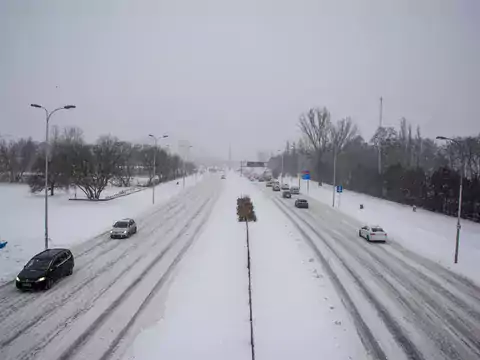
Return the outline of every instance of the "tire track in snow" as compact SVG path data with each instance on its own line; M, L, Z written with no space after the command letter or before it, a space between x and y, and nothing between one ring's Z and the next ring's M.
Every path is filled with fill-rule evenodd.
M18 337L21 337L25 331L29 330L37 325L50 315L57 309L62 307L69 299L74 298L74 295L90 282L112 267L120 260L127 255L132 246L136 247L144 245L142 240L138 242L131 242L127 248L122 252L121 256L114 261L112 261L95 272L92 278L88 278L82 282L78 288L72 293L67 294L67 297L62 299L60 303L48 303L48 305L52 305L47 312L42 311L42 316L34 318L32 322L29 323L11 336L2 342L2 346L8 345ZM163 226L159 226L156 222L150 232L142 232L142 239L149 235L149 233L153 233L158 231L163 230ZM176 211L175 215L171 214L168 219L178 217L185 209L185 205L183 202L180 206L180 211ZM47 295L50 297L54 295L50 292L46 293L42 293L42 297ZM176 227L175 222L168 231L172 231ZM189 199L187 203L197 201L196 197L193 199ZM98 254L93 254L97 256L93 259L98 261ZM141 254L136 260L140 259L145 254ZM202 186L199 190L203 190ZM110 288L113 284L109 284ZM116 277L121 279L121 276ZM62 288L56 288L59 290ZM134 260L133 264L135 264Z
M395 248L392 249L388 243L384 245L357 241L357 237L340 225L334 228L339 219L326 216L325 212L319 213L304 212L305 216L316 226L320 226L318 236L328 242L320 233L328 234L333 240L330 244L342 247L344 251L371 274L364 279L377 282L390 298L399 304L398 310L403 310L403 317L409 321L413 331L423 337L426 336L435 346L434 350L425 346L425 341L417 340L425 355L438 352L434 358L442 357L446 359L480 359L480 328L479 315L480 303L474 295L471 299L467 298L476 292L477 287L468 280L443 268L440 278L427 267L421 271L424 262L415 263L413 259L402 259L400 253L395 254ZM447 289L438 281L452 279L448 284L454 284L462 289L468 288L465 292L453 290L455 294ZM468 303L460 298L466 294ZM440 267L437 263L434 268ZM426 262L431 265L431 261Z
M323 243L327 247L354 281L368 301L373 305L383 322L398 345L403 351L408 359L417 360L424 360L425 358L415 344L411 341L406 332L368 288L365 283L338 253L309 222L299 216L296 212L289 208L278 199L272 198L273 202L277 204L278 208L290 219L295 226L302 234L309 245L322 263L327 263L324 257L311 237L304 231L302 227L295 218L308 227ZM356 306L353 313L355 314L354 321L358 324L360 318L363 325L360 329L359 334L363 342L366 347L367 352L373 355L375 359L385 359L387 358L371 331L365 323ZM381 352L373 352L372 344L379 348ZM341 283L336 276L332 278L332 282L336 282ZM372 338L369 342L364 342L364 340L367 336ZM342 296L346 295L351 300L345 289L345 293L341 293ZM333 273L332 269L328 274Z
M159 261L161 261L174 245L185 233L193 222L208 204L211 201L207 199L196 211L193 216L189 217L186 223L176 235L158 255L151 261L147 267L120 295L115 298L106 311L101 314L88 328L79 335L77 339L58 359L67 359L74 356L81 346L83 346L93 334L106 320L113 312L137 286L141 283L141 279L152 270ZM108 288L102 289L102 293L91 300L89 306L81 309L67 319L65 323L69 326L72 324L84 314L94 307L96 301L114 285L121 278L139 262L135 261L109 284ZM25 360L35 358L37 354L43 350L58 334L66 328L61 324L55 330L43 338L35 348L27 350L23 356L18 359ZM137 260L145 256L142 253Z
M13 314L32 302L32 297L36 300L40 299L48 295L42 292L34 293L21 293L16 288L12 288L4 299L0 304L4 310L0 314L0 323ZM112 251L118 250L119 246L117 241L113 240L108 237L92 247L80 255L74 255L76 260L89 253L95 249L100 250L100 245L107 245L106 248L93 254L96 259L108 254ZM79 285L74 288L71 295L73 295L80 290L91 281L100 273L108 269L118 261L124 258L132 248L138 248L139 242L135 241L130 241L125 251L123 251L114 263L108 261L106 265L95 274L82 281ZM185 204L181 202L177 202L174 206L164 207L154 213L159 213L159 212L168 214L168 211L173 209L176 211L168 215L165 221L168 221L175 217L181 212L185 210ZM91 262L84 266L80 265L75 268L75 274L84 271L88 271L94 266ZM145 219L142 219L142 223L144 223L153 217L149 216ZM161 230L161 228L155 228L155 232ZM54 288L53 291L60 291ZM0 348L2 347L2 343L0 343Z
M138 242L130 242L131 246L127 247L119 256L109 261L92 275L83 280L77 286L58 302L49 304L50 306L40 314L32 319L21 327L10 333L9 337L0 342L0 352L3 347L7 346L17 339L20 335L34 327L47 318L60 307L74 297L96 278L112 268L114 266L121 260L130 254L133 248L137 248L144 244ZM144 253L141 253L130 262L132 263L117 276L104 288L93 298L93 302L99 298L125 274L129 270L136 265L139 260L144 257ZM178 225L174 223L165 232L165 234L169 233ZM154 232L162 229L157 228L153 231L150 231L147 236Z
M290 214L283 207L276 199L272 198L273 201L277 206L295 226L320 261L322 265L340 296L340 298L345 307L350 314L354 322L356 329L361 341L367 352L369 354L375 359L387 359L387 357L373 334L371 330L365 322L354 302L351 298L346 289L324 256L316 246L310 237Z
M415 322L422 330L436 345L448 359L462 360L470 358L475 359L480 358L480 336L478 324L470 324L470 318L458 313L459 308L464 311L464 307L454 307L462 303L460 299L451 305L436 300L434 295L428 292L433 283L424 280L425 275L417 271L412 270L409 266L390 257L388 261L374 253L374 249L364 248L354 242L349 242L350 248L333 232L327 229L322 229L327 233L348 252L366 269L371 273L373 279L380 281L382 286L404 307L407 313L414 314ZM455 342L464 344L470 350L470 354L454 346ZM442 300L449 299L442 292L438 292ZM472 308L470 312L476 316L480 316ZM364 253L371 258L367 260ZM453 333L455 339L450 338ZM464 319L460 322L457 318ZM375 250L381 247L375 246ZM465 303L459 306L467 306ZM416 280L417 285L412 279Z
M194 235L192 235L185 246L181 250L167 270L164 274L158 281L143 301L138 309L126 325L121 330L110 345L107 351L106 350L100 358L100 360L108 360L114 353L120 342L141 314L147 307L151 301L161 289L168 279L172 272L183 258L203 229L214 205L218 197L209 206L209 210L207 211L207 215L193 231Z

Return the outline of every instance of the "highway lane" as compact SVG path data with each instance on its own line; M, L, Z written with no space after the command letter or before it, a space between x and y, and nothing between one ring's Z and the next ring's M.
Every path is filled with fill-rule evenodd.
M126 240L111 240L106 232L72 249L77 262L72 277L63 279L46 292L20 293L13 286L0 288L0 304L3 310L0 316L0 359L108 359L110 352L121 339L122 335L132 324L154 293L158 292L201 230L223 186L219 180L211 179L202 182L175 197L167 203L155 207L152 212L138 219L139 233Z
M337 288L357 327L357 331L367 351L373 358L404 359L480 359L480 289L477 285L431 261L409 251L393 241L385 244L369 243L358 236L359 222L320 202L310 199L310 210L295 209L294 200L282 199L280 195L264 188L264 193L271 198L298 229L323 266L329 268L331 276L336 278Z

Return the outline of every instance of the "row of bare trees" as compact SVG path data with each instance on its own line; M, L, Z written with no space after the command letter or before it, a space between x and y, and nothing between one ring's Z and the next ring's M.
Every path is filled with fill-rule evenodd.
M454 215L458 204L458 191L463 162L465 167L463 216L480 222L480 135L460 138L455 138L461 146L448 142L437 143L431 139L422 137L420 126L414 130L405 118L400 119L398 128L390 127L379 127L371 139L366 141L360 136L353 121L349 118L332 121L330 112L325 108L314 108L301 115L298 124L303 136L293 144L287 143L284 153L284 171L294 176L303 170L310 169L313 179L322 182L341 184L347 188L357 191L403 203L422 206L431 210ZM281 154L271 158L269 164L275 175L281 171Z
M61 129L57 127L53 127L48 149L49 161L48 189L53 196L56 189L77 186L90 199L99 199L102 192L110 184L121 186L130 186L134 176L147 176L149 185L183 176L183 168L188 173L192 173L195 167L191 162L184 165L179 155L171 155L161 148L143 144L133 144L109 135L99 137L95 144L90 144L85 141L81 130L75 127ZM38 192L45 189L45 163L46 145L29 139L9 140L0 138L0 180L11 182L27 182L30 186L32 192ZM153 173L154 157L156 158L155 174Z

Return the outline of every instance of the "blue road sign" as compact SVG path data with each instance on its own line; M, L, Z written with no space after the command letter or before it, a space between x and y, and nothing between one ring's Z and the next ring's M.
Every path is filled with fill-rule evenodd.
M338 185L337 187L336 185L336 192L338 193L342 193L343 191L343 187L342 185Z
M302 177L303 180L310 180L310 174L309 173L307 174L303 174Z

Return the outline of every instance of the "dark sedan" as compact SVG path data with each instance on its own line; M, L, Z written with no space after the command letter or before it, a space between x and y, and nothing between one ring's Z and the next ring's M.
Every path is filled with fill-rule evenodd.
M303 199L297 199L295 202L295 207L300 208L309 208L309 205L307 200Z
M67 249L48 249L36 255L27 263L22 271L18 275L16 279L16 287L21 290L38 290L42 289L46 290L50 289L54 282L65 276L73 274L74 260L73 254Z

